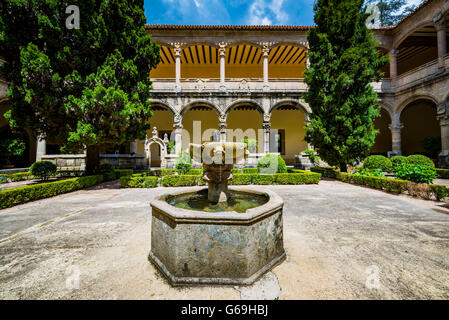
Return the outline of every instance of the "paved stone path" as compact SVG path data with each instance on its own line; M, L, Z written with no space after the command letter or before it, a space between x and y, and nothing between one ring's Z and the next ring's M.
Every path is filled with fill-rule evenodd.
M284 219L284 243L288 258L251 287L213 286L172 288L147 260L150 244L150 210L149 203L154 196L174 190L166 188L144 189L119 189L115 184L104 184L97 187L31 203L0 211L0 299L235 299L246 298L315 299L449 299L449 210L445 203L418 200L403 196L396 196L373 190L333 181L321 181L319 185L305 186L269 186L285 200Z

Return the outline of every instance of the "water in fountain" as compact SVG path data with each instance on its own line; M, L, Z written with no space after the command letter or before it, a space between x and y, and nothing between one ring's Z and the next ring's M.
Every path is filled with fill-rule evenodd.
M203 179L208 185L208 189L192 194L187 194L181 197L167 198L167 202L172 205L179 208L209 212L233 211L240 212L244 212L249 209L262 205L269 200L265 197L248 196L243 192L231 190L228 189L228 181L233 178L232 170L235 164L247 157L246 144L238 142L223 142L215 141L205 143L201 145L191 144L191 150L194 158L198 158L198 152L200 152L204 170Z

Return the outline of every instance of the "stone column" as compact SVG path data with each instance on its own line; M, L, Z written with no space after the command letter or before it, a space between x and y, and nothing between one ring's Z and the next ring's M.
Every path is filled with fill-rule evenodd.
M178 155L181 153L182 149L182 131L183 127L182 122L182 118L181 114L177 113L174 117L174 126L173 124L175 139L175 154Z
M264 153L270 153L270 148L269 150L270 144L270 132L271 124L270 122L266 122L264 121L262 125L264 134Z
M181 89L181 85L180 81L181 77L181 55L182 49L180 44L175 44L174 50L175 56L175 80L176 78L175 85L175 91L180 91Z
M389 125L389 129L391 130L392 136L392 150L396 155L400 155L402 154L401 147L401 129L403 128L403 124L399 122L395 123L393 123Z
M268 58L270 49L268 43L263 43L262 53L263 55L263 90L265 91L269 91L270 87L269 88L268 73L268 62L269 64Z
M438 50L439 66L440 68L444 68L444 57L447 53L446 32L446 22L444 17L440 14L439 14L434 18L435 28L437 32L437 42Z
M137 140L134 140L130 142L130 154L137 154Z
M225 91L226 90L225 81L225 65L226 47L226 43L220 43L219 46L218 53L219 51L220 63L220 84L219 88L221 91Z
M394 48L389 52L390 60L390 77L391 79L395 79L397 76L397 61L398 49Z
M438 165L442 168L449 168L449 102L443 102L438 105L437 111L438 109L438 119L440 123L441 137L441 151L439 155L439 161Z
M306 113L305 116L305 120L306 128L310 123L310 117L308 113ZM314 150L314 146L307 142L307 148L310 150Z
M226 119L227 121L227 116L224 112L219 115L219 122L220 140L222 142L226 142L227 140L227 124Z
M36 161L40 161L42 157L42 156L46 154L46 140L45 140L40 137L38 137L37 140L36 158Z

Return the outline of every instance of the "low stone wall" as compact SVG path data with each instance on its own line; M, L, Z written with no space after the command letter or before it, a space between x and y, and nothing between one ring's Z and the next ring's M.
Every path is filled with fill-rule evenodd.
M144 155L134 154L136 155L124 154L100 154L100 164L106 163L110 163L114 165L118 169L140 169L140 170L148 168L148 164Z
M72 171L85 170L86 164L86 154L61 154L59 155L42 155L41 160L44 161L49 161L55 164L58 170L65 170Z

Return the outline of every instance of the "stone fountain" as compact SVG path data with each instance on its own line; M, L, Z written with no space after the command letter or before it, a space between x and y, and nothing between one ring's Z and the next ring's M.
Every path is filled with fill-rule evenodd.
M228 181L233 178L232 171L234 164L245 158L247 154L244 143L216 142L209 142L201 145L192 145L191 150L194 158L201 154L204 171L203 180L208 184L207 188L201 187L189 188L189 191L178 191L163 195L152 201L151 251L148 258L166 277L174 285L199 284L237 284L244 285L251 284L266 272L285 259L285 252L283 246L283 225L282 221L283 199L270 190L258 191L247 188L228 188Z

